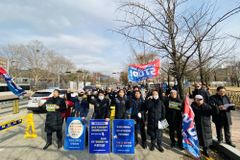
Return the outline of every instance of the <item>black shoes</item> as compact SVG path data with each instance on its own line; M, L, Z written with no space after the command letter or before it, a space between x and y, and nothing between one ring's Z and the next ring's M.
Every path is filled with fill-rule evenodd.
M208 149L203 149L203 155L207 157L211 157L209 155Z
M142 148L145 149L147 148L146 142L142 142Z
M161 152L164 152L164 150L162 146L161 145L157 145L157 149Z
M46 144L43 148L43 150L45 150L51 145L53 144L51 143L46 143Z
M231 142L227 142L227 144L235 148L237 146L235 145Z
M150 144L149 150L152 151L154 151L154 144Z
M62 146L63 146L61 141L59 142L58 143L58 149L62 148Z
M45 150L51 145L53 144L51 143L46 143L46 144L43 148L43 150ZM58 142L57 145L58 143L58 149L62 148L63 145L62 142Z
M224 142L222 140L218 140L218 144L220 144Z
M179 146L177 147L181 150L184 150L183 146Z
M175 142L172 142L170 146L171 146L171 148L175 147Z
M137 145L138 143L139 142L135 140L135 148Z

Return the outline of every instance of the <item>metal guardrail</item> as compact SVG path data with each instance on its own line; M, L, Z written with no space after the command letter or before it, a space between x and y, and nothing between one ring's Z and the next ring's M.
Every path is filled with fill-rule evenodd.
M27 104L27 100L20 100L17 98L13 98L15 99L10 99L2 101L0 101L0 114L2 114L12 112L14 114L20 113L19 112L19 106L22 105Z

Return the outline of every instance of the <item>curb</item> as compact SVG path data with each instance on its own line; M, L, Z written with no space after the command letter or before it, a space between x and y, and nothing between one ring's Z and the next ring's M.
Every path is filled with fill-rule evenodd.
M240 160L240 151L237 149L231 146L224 143L219 144L215 138L213 141L214 148L215 146L216 148L216 149L231 160Z

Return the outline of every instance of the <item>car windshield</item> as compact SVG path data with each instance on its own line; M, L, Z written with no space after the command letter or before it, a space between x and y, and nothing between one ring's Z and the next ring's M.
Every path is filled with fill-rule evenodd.
M31 96L34 97L46 97L50 96L51 92L36 92Z

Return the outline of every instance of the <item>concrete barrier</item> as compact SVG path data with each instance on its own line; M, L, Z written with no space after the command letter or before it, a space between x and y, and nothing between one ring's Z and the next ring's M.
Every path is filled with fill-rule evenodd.
M224 143L219 144L215 138L213 141L213 143L214 147L225 156L228 158L230 159L228 160L240 160L240 151L237 149L231 146Z

